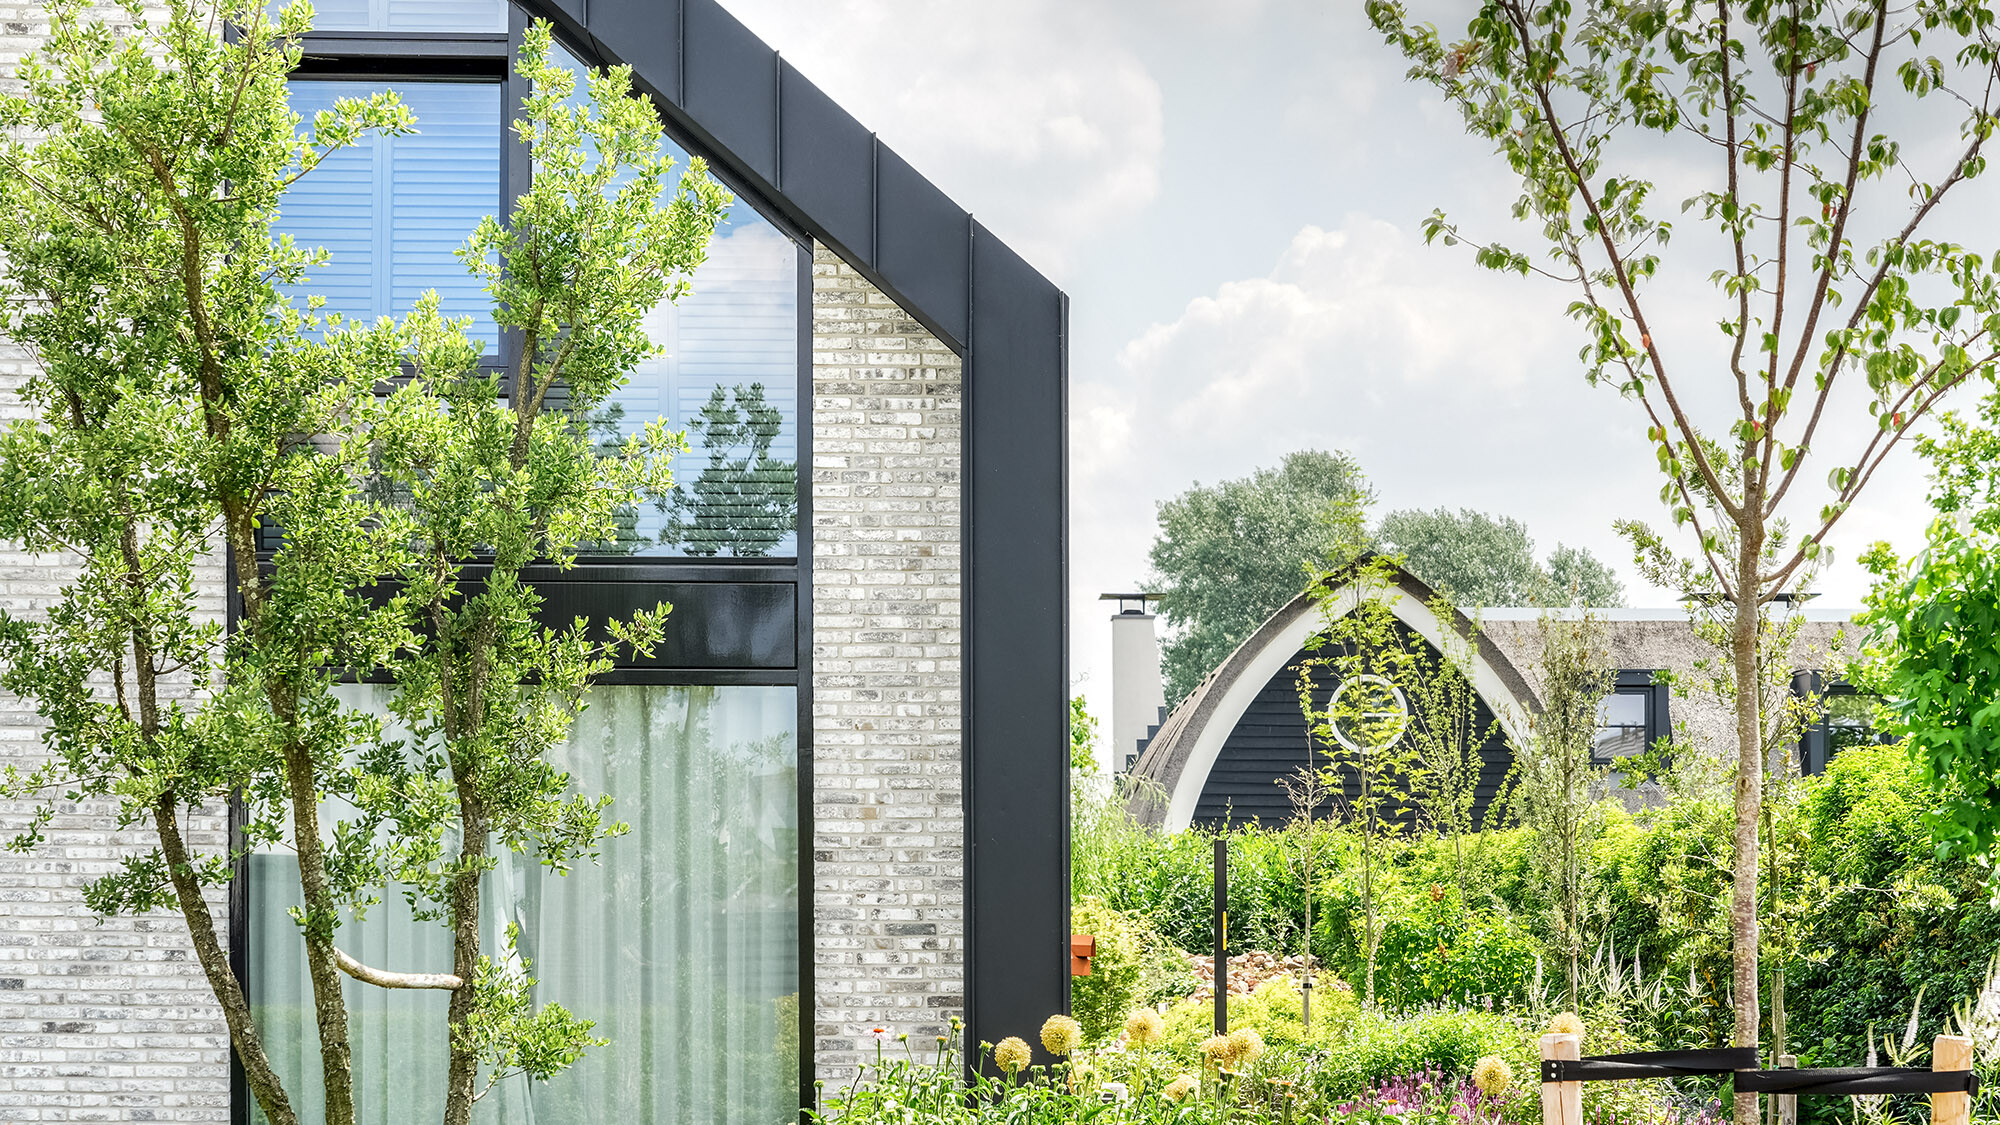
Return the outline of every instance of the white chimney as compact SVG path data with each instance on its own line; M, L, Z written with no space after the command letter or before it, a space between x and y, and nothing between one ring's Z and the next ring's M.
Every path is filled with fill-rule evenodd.
M1165 717L1165 701L1155 617L1147 603L1157 597L1153 594L1103 594L1100 600L1119 602L1119 611L1112 616L1112 708L1109 771L1113 776L1129 773L1145 740Z

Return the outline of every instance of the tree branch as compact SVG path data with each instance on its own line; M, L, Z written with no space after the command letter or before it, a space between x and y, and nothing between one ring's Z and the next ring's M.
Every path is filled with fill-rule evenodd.
M462 978L452 974L399 972L377 969L363 964L335 946L333 952L336 963L342 972L353 978L375 986L390 989L412 989L457 990L465 986Z

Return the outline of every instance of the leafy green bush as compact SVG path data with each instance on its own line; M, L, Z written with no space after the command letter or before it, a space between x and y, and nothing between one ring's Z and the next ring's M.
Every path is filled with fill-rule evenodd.
M1509 999L1523 995L1532 981L1536 959L1535 944L1510 918L1492 911L1467 911L1457 900L1456 891L1435 885L1429 892L1405 899L1396 913L1384 921L1378 955L1377 1000L1393 1007L1406 1007L1442 1000L1485 998Z
M1329 1091L1340 1097L1356 1097L1380 1081L1433 1068L1452 1078L1468 1074L1479 1058L1491 1054L1504 1054L1524 1037L1521 1029L1506 1016L1474 1009L1431 1009L1403 1019L1363 1013L1326 1066Z
M1821 885L1805 921L1804 954L1793 967L1788 1009L1801 1055L1820 1065L1858 1065L1862 1060L1869 1026L1885 1031L1905 1026L1920 988L1919 1026L1924 1039L1945 1027L1954 1007L1979 992L1990 957L2000 945L2000 919L1983 888L1980 871L1963 858L1938 859L1920 817L1932 797L1917 765L1901 747L1854 747L1841 752L1799 806L1811 844L1806 863Z
M1254 1028L1271 1047L1288 1048L1310 1043L1327 1046L1343 1041L1360 1012L1352 993L1338 988L1316 987L1313 1002L1313 1025L1309 1035L1303 1023L1303 996L1289 978L1277 977L1264 983L1248 995L1231 995L1228 1002L1229 1029ZM1212 1000L1185 1000L1169 1007L1165 1015L1165 1035L1161 1044L1171 1055L1191 1066L1197 1061L1196 1047L1213 1034L1213 1004Z
M1082 1026L1086 1042L1097 1043L1117 1034L1138 998L1148 927L1106 906L1100 898L1086 897L1072 907L1072 931L1092 935L1096 940L1090 975L1071 978L1071 1012Z

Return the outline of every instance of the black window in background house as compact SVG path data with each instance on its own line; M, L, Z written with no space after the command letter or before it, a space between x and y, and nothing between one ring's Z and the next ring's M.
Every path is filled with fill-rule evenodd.
M1794 674L1791 693L1798 698L1817 698L1822 702L1818 718L1803 729L1798 742L1799 765L1802 773L1809 776L1823 773L1834 756L1850 746L1887 744L1893 739L1874 727L1873 710L1878 697L1862 693L1842 677L1819 670L1803 670Z
M1620 760L1643 752L1671 734L1667 685L1656 682L1656 672L1645 669L1620 669L1612 690L1600 704L1598 729L1591 756L1592 764L1602 766L1614 765Z

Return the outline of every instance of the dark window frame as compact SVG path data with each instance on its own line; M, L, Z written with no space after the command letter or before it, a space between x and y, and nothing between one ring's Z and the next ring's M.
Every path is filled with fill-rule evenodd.
M598 679L604 685L761 685L794 687L797 703L797 792L799 917L798 984L802 1006L815 995L813 936L813 760L811 675L812 599L811 409L812 395L812 236L759 193L742 182L698 140L688 135L662 107L660 114L666 137L689 154L708 158L711 175L797 246L797 382L798 508L795 556L766 558L696 558L673 556L580 555L573 568L545 575L583 591L595 583L668 582L720 587L745 584L792 586L794 645L791 663L737 667L619 667ZM500 195L494 212L505 216L529 182L531 167L522 145L508 137L526 89L511 65L531 20L518 3L509 3L507 33L413 33L342 31L307 34L295 79L349 79L427 81L497 81L502 88ZM230 965L248 993L249 903L242 803L232 799L228 810L233 872L228 891ZM815 1021L803 1012L799 1025L798 1099L802 1110L815 1104ZM232 1125L250 1125L252 1103L241 1061L231 1051L230 1118ZM521 346L518 332L502 331L498 355L481 363L485 369L516 370ZM558 29L557 42L590 67L603 65L597 50ZM232 587L226 599L226 627L236 628L241 605Z
M1647 669L1618 669L1609 695L1642 697L1645 701L1646 746L1649 750L1671 735L1670 694L1668 686L1661 678L1663 670ZM1594 739L1590 757L1591 765L1615 767L1625 759L1599 754Z

